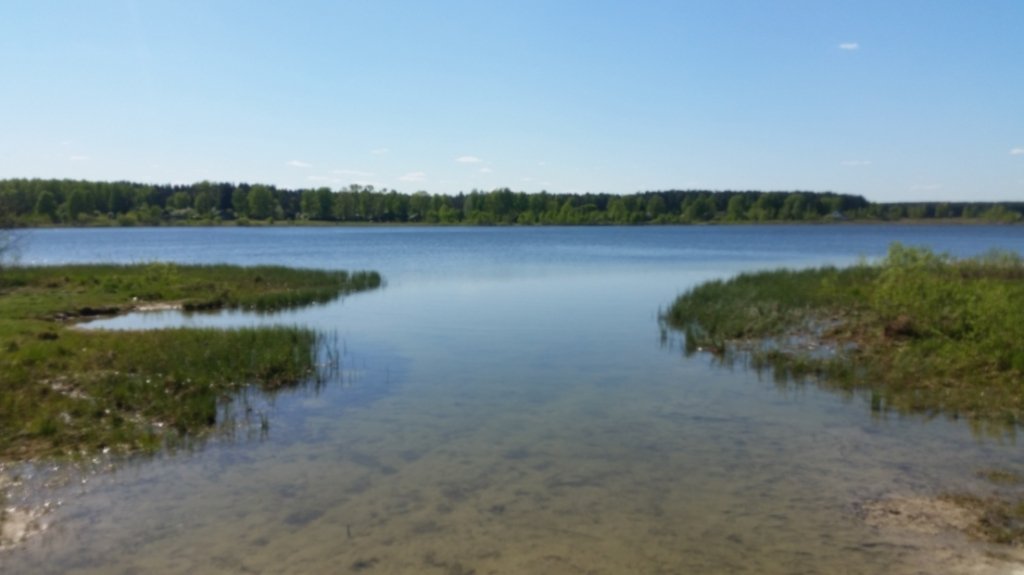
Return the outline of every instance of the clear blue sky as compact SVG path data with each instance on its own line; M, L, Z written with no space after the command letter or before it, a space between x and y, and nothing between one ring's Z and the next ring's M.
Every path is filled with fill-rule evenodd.
M369 183L406 192L448 193L502 187L528 191L629 193L651 189L816 190L860 194L874 201L943 200L1024 200L1024 0L696 1L509 0L500 1L7 0L0 3L0 176L189 183L200 180L265 183L298 188Z

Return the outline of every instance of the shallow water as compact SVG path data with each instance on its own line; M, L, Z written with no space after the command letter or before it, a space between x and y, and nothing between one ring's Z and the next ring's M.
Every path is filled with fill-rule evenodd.
M47 517L49 529L20 550L0 553L3 573L295 573L322 572L408 573L918 573L946 568L928 548L870 528L858 517L856 503L890 495L930 495L942 490L981 487L975 470L997 466L1024 472L1019 448L1010 436L997 440L976 435L963 422L872 414L864 398L841 396L809 386L780 386L742 369L718 368L706 356L683 357L678 335L662 340L656 315L676 294L699 281L763 267L839 264L881 255L892 239L970 255L996 246L1024 253L1024 229L1018 227L776 226L763 228L315 229L58 230L32 233L23 260L30 264L70 261L221 261L380 270L389 286L324 306L264 318L244 314L127 316L102 323L109 328L244 324L265 321L309 325L336 334L343 350L344 384L280 394L272 400L267 437L248 431L190 452L119 464L117 472L88 478L56 494L66 502Z

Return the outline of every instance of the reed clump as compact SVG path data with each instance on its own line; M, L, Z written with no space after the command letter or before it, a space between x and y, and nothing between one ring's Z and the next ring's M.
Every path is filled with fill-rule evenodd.
M883 261L840 269L779 270L745 274L730 279L703 284L680 296L664 317L669 324L685 331L689 350L701 348L723 355L740 350L754 367L772 369L780 380L814 379L825 386L865 392L873 410L944 414L967 418L978 424L1019 424L1024 413L1024 307L1024 263L1018 254L998 251L962 260L921 248L893 244Z

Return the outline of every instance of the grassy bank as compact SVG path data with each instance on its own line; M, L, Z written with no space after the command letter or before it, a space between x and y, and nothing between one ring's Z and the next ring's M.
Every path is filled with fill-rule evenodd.
M921 413L944 413L954 417L966 417L976 424L1017 427L1024 416L1024 313L1024 262L1015 254L997 252L963 260L895 244L882 262L840 269L782 270L745 274L729 280L708 282L680 296L664 317L669 324L686 331L688 349L703 348L724 356L741 350L755 367L771 368L780 380L815 378L821 385L851 391L864 391L873 410Z
M309 330L281 327L234 330L179 329L138 332L111 332L74 329L76 320L152 307L171 306L187 310L238 308L269 311L327 301L345 293L377 287L382 280L375 272L300 270L279 267L187 266L156 263L130 266L92 265L5 268L0 274L0 458L11 460L41 456L86 454L108 449L119 451L147 450L203 435L213 427L222 408L236 390L251 386L272 390L304 380L314 371L317 335Z

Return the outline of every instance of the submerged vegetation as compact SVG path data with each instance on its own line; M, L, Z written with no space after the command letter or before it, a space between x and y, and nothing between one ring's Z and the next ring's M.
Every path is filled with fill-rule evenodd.
M405 193L354 184L345 188L285 189L260 184L199 182L191 185L154 185L130 182L97 182L73 180L0 179L0 206L7 206L12 220L20 226L125 226L251 224L272 222L363 223L403 223L465 225L570 225L803 222L928 220L1008 223L1024 220L1024 202L957 202L873 203L860 196L827 192L670 190L647 191L630 194L591 193L581 194L516 192L506 188L453 194Z
M705 283L680 296L664 317L670 325L685 330L688 350L703 348L724 356L740 350L755 368L771 368L780 380L815 378L823 385L848 391L864 391L873 410L965 416L978 425L1017 426L1024 416L1024 303L1024 261L1015 253L993 252L970 259L957 259L924 249L894 244L883 261L840 269L781 270L744 274L731 279Z
M10 267L0 272L0 459L25 459L40 456L88 454L104 450L122 451L149 450L201 436L211 428L234 392L253 386L269 391L303 381L315 371L318 335L310 330L290 327L265 327L233 330L175 329L134 332L75 329L75 320L154 307L190 309L240 308L267 311L327 301L346 293L378 287L382 280L376 272L301 270L278 267L193 266L153 263L141 265L73 265L50 267Z
M995 489L984 495L961 492L944 493L941 498L970 511L976 518L969 532L976 537L995 543L1024 547L1024 476L1004 469L988 469L977 472L979 476L988 481Z

